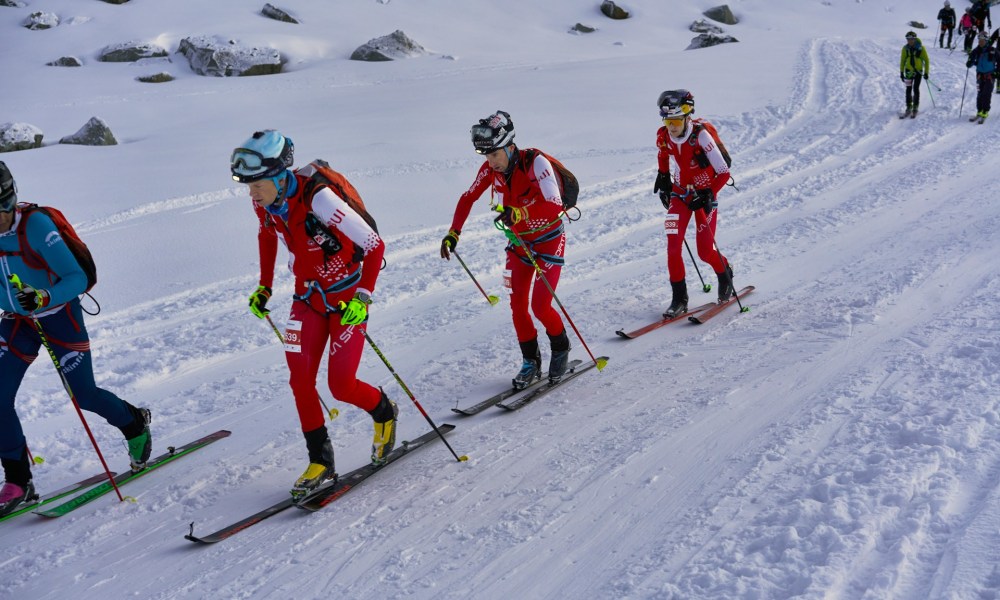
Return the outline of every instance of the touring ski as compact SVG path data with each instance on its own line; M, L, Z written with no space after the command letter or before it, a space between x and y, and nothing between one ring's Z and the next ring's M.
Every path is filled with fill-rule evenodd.
M701 324L720 313L727 307L736 302L737 298L741 299L753 291L756 287L752 286L746 286L728 300L724 302L717 303L712 307L695 315L688 317L688 320L697 324Z
M296 507L313 512L317 511L338 499L366 479L402 457L439 438L438 433L432 430L413 440L402 442L401 446L394 449L380 465L368 464L337 478L333 481L324 485L295 504ZM443 424L437 428L443 436L454 429L453 425Z
M634 339L649 332L694 314L714 307L716 303L712 302L694 308L670 318L662 318L638 329L628 332L621 330L616 331L617 335L625 339Z
M0 522L30 511L39 506L45 505L49 503L74 493L108 478L108 474L103 472L69 485L56 491L24 504L7 514L0 517ZM111 475L112 477L117 474L112 471Z
M535 388L527 393L508 402L498 403L498 407L511 411L517 410L573 379L583 373L596 366L596 362L592 361L576 368L576 369L568 373L558 382L554 383L550 383L546 380L542 386ZM598 361L607 361L609 357L599 357Z
M398 459L438 437L437 432L431 431L413 440L404 442L389 454L385 463L379 466L367 465L331 480L300 501L301 507L307 510L316 510L337 499L366 478ZM294 499L290 497L206 536L194 536L194 523L190 523L190 532L183 537L189 541L202 544L213 544L226 539L276 514L297 505ZM444 424L437 427L443 435L454 429L454 425ZM313 506L317 503L321 503L317 509Z
M232 432L225 430L221 430L180 447L169 447L167 452L149 461L145 469L135 473L130 470L114 477L114 482L118 487L145 475L155 469L204 447L216 441L229 436ZM34 511L39 515L52 518L62 516L114 490L110 482L107 481L67 501L46 510Z
M512 396L535 389L547 382L547 374L544 374L541 379L536 381L525 388L519 390L512 387L480 402L467 408L452 408L453 412L469 416L477 414L487 409ZM568 370L571 370L583 362L580 360L573 360L568 363Z

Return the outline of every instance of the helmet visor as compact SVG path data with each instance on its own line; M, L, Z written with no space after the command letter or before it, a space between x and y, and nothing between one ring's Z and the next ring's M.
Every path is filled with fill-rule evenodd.
M17 189L13 179L11 179L5 182L0 182L0 212L9 212L13 211L17 203Z
M691 113L692 107L687 104L674 105L670 104L666 104L660 107L660 117L666 119L682 118Z
M471 127L471 137L476 152L480 154L487 154L496 150L496 143L499 136L499 132L489 125L482 124L478 124Z
M231 169L234 180L241 182L249 182L264 176L267 171L278 164L278 160L265 157L260 153L256 151L244 148L238 148L233 151L231 158Z

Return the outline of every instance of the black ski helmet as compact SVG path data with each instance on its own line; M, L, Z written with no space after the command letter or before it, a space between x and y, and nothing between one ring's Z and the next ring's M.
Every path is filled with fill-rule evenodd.
M658 100L658 104L661 118L680 118L694 113L695 108L693 95L688 90L680 89L678 90L668 90L661 93Z
M0 212L9 212L13 211L17 203L17 190L15 181L7 165L2 161L0 161Z
M512 143L515 136L514 126L509 113L499 110L486 118L482 119L470 129L472 141L476 152L480 154L489 154Z
M905 37L907 40L912 39L917 39L917 35L914 31L910 31L906 33Z

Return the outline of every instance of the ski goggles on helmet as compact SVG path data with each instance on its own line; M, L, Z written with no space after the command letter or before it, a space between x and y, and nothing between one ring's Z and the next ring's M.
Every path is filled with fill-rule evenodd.
M256 151L245 148L236 148L233 152L231 158L231 172L234 180L243 183L248 183L276 175L285 168L280 159L267 157Z
M480 154L489 154L497 149L497 144L502 133L488 125L482 124L478 124L471 127L471 135L475 151Z
M17 187L12 177L5 179L0 179L0 212L9 212L13 211L17 203Z
M682 119L692 112L693 108L689 104L671 105L667 104L660 107L660 116L664 119Z

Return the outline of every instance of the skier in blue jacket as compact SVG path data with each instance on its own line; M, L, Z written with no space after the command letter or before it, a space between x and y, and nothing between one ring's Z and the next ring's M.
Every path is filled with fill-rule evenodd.
M972 50L967 61L967 68L976 67L976 76L978 89L977 100L977 113L969 120L983 123L988 116L991 106L991 96L1000 59L997 49L990 45L989 36L983 31L978 37L978 47Z
M39 211L24 215L17 202L17 189L12 175L4 162L0 162L0 281L0 430L0 459L4 472L4 484L0 490L0 516L15 510L21 505L37 498L32 480L27 444L15 407L15 396L28 367L38 356L42 341L33 319L38 320L71 390L81 409L96 413L121 430L127 441L132 469L141 470L150 456L149 409L134 407L111 392L97 387L94 376L89 338L84 322L79 296L86 290L87 277L63 239L51 218ZM44 268L33 268L25 262L22 241L45 262ZM15 286L11 280L16 275L23 287Z

